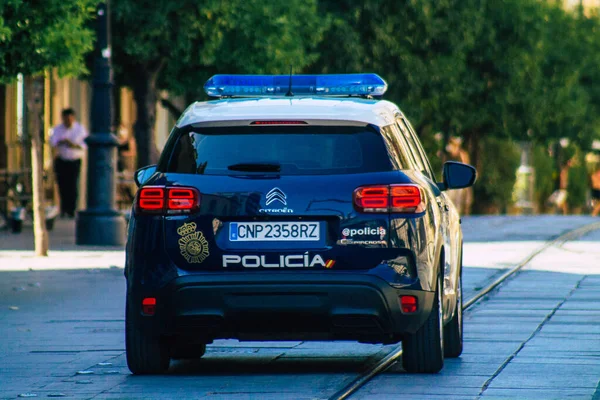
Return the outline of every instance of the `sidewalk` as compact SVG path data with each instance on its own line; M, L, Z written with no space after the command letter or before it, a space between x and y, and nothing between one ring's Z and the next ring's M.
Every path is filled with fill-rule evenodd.
M115 267L124 268L124 247L77 246L75 242L75 220L64 220L60 219L55 222L54 229L49 232L50 240L50 249L48 257L35 257L34 252L34 238L31 224L25 225L21 234L14 234L9 230L0 230L0 271L46 270L59 269L106 268Z

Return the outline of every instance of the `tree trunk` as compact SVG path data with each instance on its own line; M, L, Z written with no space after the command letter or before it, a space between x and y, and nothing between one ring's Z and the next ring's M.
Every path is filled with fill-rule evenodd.
M35 252L36 256L48 256L49 241L48 234L46 227L44 190L43 183L43 148L41 128L44 83L43 78L39 78L27 77L25 82L26 88L28 115L28 127L31 140L32 189L33 199L34 230Z
M156 119L156 106L158 98L156 87L156 82L158 75L158 71L154 72L149 72L140 67L140 72L137 74L136 81L133 86L133 96L136 103L136 121L134 125L134 131L137 144L137 167L140 168L149 165L154 164L158 161L159 153L156 145L156 141L154 132Z
M6 145L6 141L5 120L6 116L4 115L6 108L5 100L6 86L4 85L0 85L0 170L7 168L8 162L8 149Z

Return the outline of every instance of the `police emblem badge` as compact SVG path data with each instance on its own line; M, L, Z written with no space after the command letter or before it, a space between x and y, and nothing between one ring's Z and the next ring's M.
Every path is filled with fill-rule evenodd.
M193 222L189 223L186 223L176 230L181 237L178 241L181 255L185 258L188 263L201 263L209 256L208 243L202 232L196 232L197 224Z

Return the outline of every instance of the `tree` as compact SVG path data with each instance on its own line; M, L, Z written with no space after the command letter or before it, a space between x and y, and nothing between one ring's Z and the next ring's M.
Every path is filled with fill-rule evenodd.
M466 59L482 29L483 22L483 12L477 0L424 0L420 1L402 0L366 0L328 0L323 3L324 11L333 14L333 21L320 48L320 58L311 67L312 72L348 72L371 71L379 73L387 80L389 87L386 98L397 103L414 123L421 138L440 129L447 134L452 130L458 131L468 111L467 100L474 88L468 78L468 66ZM435 154L431 141L423 141L430 153Z
M93 32L85 26L92 17L98 0L3 0L0 4L0 79L4 82L15 80L17 74L30 75L40 74L50 68L57 68L60 76L75 75L85 71L84 55L93 48Z
M43 84L41 76L49 69L57 68L60 75L73 75L85 71L84 54L93 48L93 32L86 28L86 24L94 15L96 0L4 0L0 5L0 82L11 82L20 74L26 75L26 87L27 105L30 123L29 132L31 140L32 164L32 180L35 246L36 255L46 256L48 248L48 236L45 225L44 201L42 172L42 112Z
M600 111L600 91L595 84L600 78L597 66L600 61L599 16L593 15L588 17L565 11L561 6L562 2L531 0L500 0L494 1L458 0L322 0L322 11L332 15L332 21L319 48L319 58L309 67L312 72L350 72L371 71L379 73L388 80L389 88L386 98L397 103L414 123L429 154L433 159L440 148L433 135L440 130L447 137L451 134L463 136L470 149L472 162L480 167L479 153L483 145L478 142L484 138L521 141L526 140L544 144L564 136L580 143L588 142L598 131ZM514 173L503 167L506 182L514 181ZM475 190L492 181L482 176ZM494 188L481 188L491 196L495 196ZM486 140L486 144L493 147L497 142Z
M213 73L288 73L290 64L298 71L315 59L313 50L321 38L323 23L317 15L316 0L290 0L285 2L253 0L224 2L217 0L202 1L186 0L175 2L168 0L122 0L112 5L113 27L114 64L118 83L131 88L137 107L137 119L134 127L136 140L138 144L138 163L139 167L156 162L158 153L154 138L155 110L159 90L166 90L173 94L185 96L187 100L204 98L201 87Z

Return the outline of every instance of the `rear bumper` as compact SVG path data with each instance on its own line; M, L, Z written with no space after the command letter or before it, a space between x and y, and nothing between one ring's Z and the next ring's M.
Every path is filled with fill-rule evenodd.
M394 343L400 340L403 334L415 332L424 322L432 308L434 292L393 288L381 278L359 274L300 273L278 273L213 273L188 275L176 278L157 293L144 293L133 290L128 299L139 312L133 313L143 328L161 335L190 336L208 341L220 338L233 338L244 340L356 340L368 342ZM418 311L409 315L401 312L399 299L400 295L411 295L418 298ZM141 302L143 297L157 297L156 313L152 316L143 316L141 310Z

